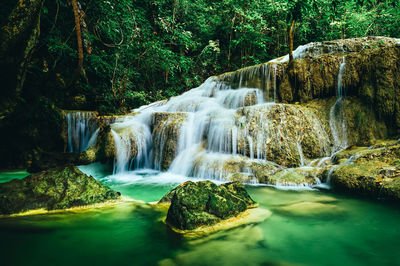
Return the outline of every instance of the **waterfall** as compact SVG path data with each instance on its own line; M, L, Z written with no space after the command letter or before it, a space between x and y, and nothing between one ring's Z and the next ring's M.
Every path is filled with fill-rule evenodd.
M299 106L275 103L276 95L276 77L279 70L277 64L267 64L242 75L239 89L235 88L215 77L209 78L201 85L165 102L142 107L134 111L135 115L116 120L111 126L115 147L114 174L145 168L151 168L157 170L166 170L169 174L201 178L211 178L217 180L224 180L233 174L239 173L250 182L256 182L252 167L269 161L284 162L289 157L299 165L305 165L307 159L305 154L311 150L304 150L304 138L312 137L318 140L318 144L313 149L318 152L317 156L325 156L329 148L329 138L319 120L311 111L303 110ZM270 93L252 87L247 83L248 77L257 73L267 73L262 82L267 83L265 87Z
M152 165L150 160L152 144L152 137L150 129L150 108L148 111L144 112L137 116L129 116L122 120L117 120L115 123L111 124L111 130L114 141L115 149L116 153L114 165L114 174L115 174L127 171L131 169L150 168Z
M67 124L68 152L81 152L87 150L90 146L94 145L97 139L98 131L99 131L96 118L98 116L92 112L86 112L81 111L77 112L67 112L65 115L67 122Z
M344 56L342 62L340 65L338 76L337 91L337 96L336 100L334 104L330 110L330 125L331 131L333 138L334 144L333 153L337 152L347 147L348 143L347 142L347 136L345 115L344 104L345 92L345 88L342 83L342 79L345 68L346 62Z

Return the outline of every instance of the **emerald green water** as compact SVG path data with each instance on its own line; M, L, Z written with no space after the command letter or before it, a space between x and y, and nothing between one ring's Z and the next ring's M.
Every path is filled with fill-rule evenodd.
M25 177L30 174L27 171L23 170L19 171L6 171L0 172L0 183L2 183L10 181L14 179L21 179Z
M72 211L43 215L7 218L0 219L0 240L1 265L198 265L400 265L400 254L398 250L400 243L400 209L394 206L387 206L383 203L353 198L322 191L285 191L267 187L248 187L248 191L261 207L271 211L273 215L262 223L243 226L195 240L186 240L168 229L161 221L164 214L147 205L128 201L118 205L87 210ZM156 201L185 178L146 171L131 173L124 176L108 176L106 169L88 167L83 169L124 195L147 202ZM0 183L10 179L10 174L0 173Z

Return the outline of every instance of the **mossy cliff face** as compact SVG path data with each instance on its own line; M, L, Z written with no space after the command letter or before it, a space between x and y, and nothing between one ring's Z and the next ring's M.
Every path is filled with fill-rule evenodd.
M277 60L264 64L246 68L216 77L236 88L243 85L263 89L265 94L270 95L266 99L271 99L271 90L275 90L275 100L284 103L292 103L296 102L305 103L315 99L325 98L336 96L339 68L341 63L345 57L346 64L343 76L343 83L347 96L356 96L364 105L371 106L378 119L384 119L391 134L400 134L400 46L397 39L381 37L370 37L366 38L357 38L318 43L312 46L299 58L290 63Z
M400 144L396 142L382 145L372 146L372 148L363 148L357 147L343 151L335 155L333 161L340 164L333 168L329 177L332 185L335 190L346 192L363 194L372 197L383 199L387 199L400 201Z
M348 96L343 101L342 109L344 116L344 122L346 127L347 139L349 145L355 145L362 146L374 144L376 140L388 138L389 134L388 129L385 122L378 118L376 113L371 106L362 101L359 97L353 96ZM331 107L333 106L336 100L336 97L331 97L329 98L318 99L307 102L304 106L314 113L323 126L330 139L333 139L329 123Z
M33 174L20 180L16 179L6 183L0 184L0 214L10 214L45 208L44 209L48 210L64 209L78 206L82 206L96 203L100 203L109 200L115 200L120 198L118 193L103 185L92 177L83 174L78 168L71 166L49 169L49 170Z
M192 230L198 227L213 225L224 219L230 218L235 216L249 208L255 206L255 202L250 197L242 184L237 182L223 184L219 186L209 181L193 182L189 181L182 184L170 192L160 200L160 203L171 203L167 215L166 222L170 225L181 230Z

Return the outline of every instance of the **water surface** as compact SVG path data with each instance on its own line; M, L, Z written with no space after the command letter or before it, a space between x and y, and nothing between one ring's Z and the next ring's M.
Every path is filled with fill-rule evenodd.
M261 207L272 211L272 217L259 224L248 225L195 240L185 240L168 229L162 222L165 213L156 210L148 205L132 202L102 208L0 219L0 248L2 256L2 265L175 265L370 265L400 265L398 250L400 243L400 209L382 203L338 195L324 191L284 191L269 187L258 187L250 186L248 191ZM80 168L126 196L147 202L157 201L167 192L187 178L158 172L142 170L113 176L109 174L108 169L99 165ZM13 175L9 173L0 173L0 183L10 179Z

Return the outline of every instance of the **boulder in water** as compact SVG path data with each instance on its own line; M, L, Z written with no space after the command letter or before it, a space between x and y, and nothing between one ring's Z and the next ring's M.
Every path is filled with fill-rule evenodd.
M257 206L248 194L243 185L239 182L226 183L219 186L209 181L193 182L189 181L180 185L163 197L159 203L171 202L166 219L167 224L175 228L182 230L192 230L202 226L209 226L217 223L221 221L235 216L248 209Z
M400 144L368 149L361 149L355 148L351 150L347 150L337 154L336 158L350 158L336 166L332 171L330 178L331 184L335 190L351 193L355 193L381 199L387 199L396 201L400 200ZM344 160L337 159L339 162Z
M120 198L118 193L100 183L92 177L83 173L77 168L73 166L66 166L51 169L37 173L32 174L20 180L16 179L6 183L0 184L0 214L13 214L38 209L55 210L87 205L104 202L108 200L116 200Z

